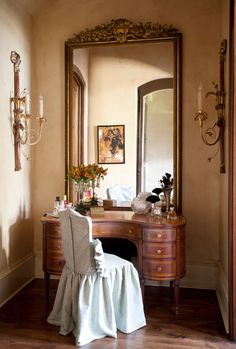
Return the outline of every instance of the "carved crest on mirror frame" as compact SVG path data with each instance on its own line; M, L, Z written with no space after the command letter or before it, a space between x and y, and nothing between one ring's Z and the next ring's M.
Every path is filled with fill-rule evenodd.
M110 23L95 26L95 28L91 29L87 29L77 34L74 34L73 38L68 39L66 43L71 44L91 43L94 42L98 43L101 42L114 42L123 43L129 40L147 39L167 37L172 37L178 35L179 33L178 29L177 29L171 25L155 23L148 22L144 23L139 22L135 23L130 21L126 19L121 18L119 19L112 19Z

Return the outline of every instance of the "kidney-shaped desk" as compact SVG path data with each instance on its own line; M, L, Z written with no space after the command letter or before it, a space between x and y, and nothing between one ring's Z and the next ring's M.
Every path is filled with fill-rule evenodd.
M185 235L184 230L185 224L185 220L182 216L178 216L178 220L168 221L165 217L159 218L148 215L139 215L135 214L131 211L105 211L102 215L92 216L93 228L93 237L102 238L106 237L111 238L119 238L126 239L134 243L137 249L137 263L142 289L144 290L145 280L170 281L174 288L176 311L178 311L179 297L179 284L180 280L185 274ZM64 264L64 259L61 244L61 237L59 219L51 216L42 216L43 230L43 267L46 283L47 299L49 294L49 280L51 274L60 275Z

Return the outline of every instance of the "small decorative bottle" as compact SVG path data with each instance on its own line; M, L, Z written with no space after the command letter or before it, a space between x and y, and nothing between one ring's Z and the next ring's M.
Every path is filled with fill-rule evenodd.
M58 214L58 212L60 208L60 196L56 196L54 203L54 207L53 214L57 216Z
M174 207L170 207L170 209L168 213L168 219L172 221L172 220L176 220L178 218L176 213Z
M68 203L67 199L67 195L64 195L63 200L64 204L64 208L66 208Z
M153 214L156 216L159 216L159 218L162 214L162 209L160 205L154 204Z

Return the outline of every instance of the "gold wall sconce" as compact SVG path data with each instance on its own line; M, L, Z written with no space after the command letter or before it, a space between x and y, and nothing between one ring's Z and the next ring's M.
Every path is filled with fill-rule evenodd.
M204 143L209 146L213 146L219 143L220 159L220 173L225 173L224 141L225 119L225 101L224 78L224 67L227 44L227 42L224 38L221 43L220 48L220 71L219 84L214 82L212 83L216 91L211 91L206 94L206 98L211 95L215 96L215 106L217 117L215 122L212 127L208 127L208 128L204 130L204 123L207 119L207 113L203 111L202 102L202 86L200 85L198 89L198 111L195 116L194 120L199 122L201 137ZM212 157L208 158L209 162L218 152L218 150Z
M19 75L20 71L20 62L21 64L20 55L16 51L12 51L11 54L10 59L14 66L14 95L10 99L12 107L13 113L13 126L14 144L15 166L15 171L21 170L21 145L35 145L39 142L41 138L42 130L43 125L46 120L43 116L43 97L39 95L39 116L36 116L30 113L30 95L25 89L20 93L20 79ZM36 127L32 126L31 123L34 123Z

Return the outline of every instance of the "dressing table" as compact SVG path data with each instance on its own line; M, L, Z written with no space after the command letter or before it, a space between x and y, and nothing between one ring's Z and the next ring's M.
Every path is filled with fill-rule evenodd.
M92 216L94 238L120 238L129 240L136 246L137 252L137 264L142 290L144 291L145 280L166 281L170 281L171 285L174 289L174 293L176 312L178 312L179 302L179 286L180 280L185 274L185 220L183 216L178 216L177 220L170 221L165 217L158 218L150 215L138 215L131 211L104 211L103 215ZM41 219L43 226L43 269L46 282L46 286L47 300L49 295L49 285L50 275L60 275L64 264L64 260L61 243L60 223L58 218L49 216L45 216Z

